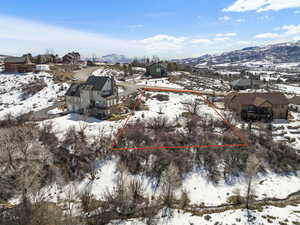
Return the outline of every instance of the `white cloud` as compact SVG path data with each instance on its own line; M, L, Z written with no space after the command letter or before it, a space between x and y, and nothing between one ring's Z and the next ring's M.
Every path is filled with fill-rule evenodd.
M300 34L300 25L284 25L286 26L282 26L281 29L281 30L285 30L285 35L293 35Z
M184 43L187 39L184 37L178 37L161 34L148 38L144 39L138 42L144 45L147 52L150 53L158 53L162 51L167 51L172 50L172 51L180 49L183 47Z
M277 42L294 41L299 40L300 38L300 24L298 25L285 25L281 27L276 28L277 33L267 33L259 34L255 36L256 38L265 39L272 39ZM281 30L281 34L280 32Z
M134 25L129 25L128 28L133 29L143 28L145 26L141 24L132 24Z
M237 19L236 22L241 23L246 21L247 20L240 18L242 19Z
M294 14L300 14L300 10L296 10L295 12L294 10Z
M216 38L213 40L218 41L225 41L230 39L227 37L218 37L220 38Z
M250 11L254 10L258 12L273 10L276 11L283 9L300 7L300 1L298 0L235 0L235 2L231 5L222 11L239 12Z
M19 19L12 17L0 15L0 33L1 51L10 54L21 54L27 52L31 52L34 54L43 53L48 48L52 48L59 54L63 54L68 51L75 50L87 55L93 53L104 54L113 52L128 53L133 55L139 52L139 47L132 41L116 39L97 33L80 31L73 29L50 25L35 22L27 20Z
M233 32L229 32L231 33L222 33L216 34L216 37L232 37L237 36L237 34Z
M231 19L231 17L227 16L222 16L224 17L219 17L218 20L223 21L230 21Z
M191 40L191 43L194 44L210 44L213 42L211 40L207 39L195 39Z
M256 38L263 39L274 39L280 37L280 35L275 33L261 33L263 34L259 34L255 36Z

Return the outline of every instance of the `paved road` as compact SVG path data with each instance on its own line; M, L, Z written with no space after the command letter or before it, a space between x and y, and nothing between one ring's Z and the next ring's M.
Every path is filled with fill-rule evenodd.
M73 76L76 80L77 78L79 82L85 82L90 75L95 71L99 69L99 67L90 67L83 69L75 72L75 74Z

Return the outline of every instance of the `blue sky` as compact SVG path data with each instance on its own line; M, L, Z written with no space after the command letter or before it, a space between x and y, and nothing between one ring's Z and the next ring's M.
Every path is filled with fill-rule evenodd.
M44 53L46 49L52 49L59 54L63 54L68 51L79 50L85 57L94 54L99 56L111 53L118 53L130 56L148 56L155 55L165 58L179 58L199 56L208 53L217 53L242 48L248 46L259 45L287 41L300 40L300 0L172 0L121 0L101 1L97 0L81 1L61 1L56 0L46 1L28 0L24 3L17 0L11 0L1 2L0 15L0 54L6 54L19 55L29 51L35 54Z

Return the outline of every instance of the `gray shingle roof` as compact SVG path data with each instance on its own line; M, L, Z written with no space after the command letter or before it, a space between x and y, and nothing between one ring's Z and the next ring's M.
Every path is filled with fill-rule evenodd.
M101 91L105 84L107 80L111 79L110 77L104 76L90 76L86 82L85 85L89 85L92 86L93 91L94 90Z
M26 62L26 58L24 57L9 57L5 59L5 63L25 63Z
M232 103L233 98L236 98L239 103L246 105L255 104L253 103L260 104L265 101L269 101L271 104L276 105L280 104L285 105L287 105L289 102L285 95L283 93L277 92L257 93L243 93L231 92L233 93L229 93L226 97L225 95L224 103L228 105L231 101Z
M251 86L251 80L249 79L237 79L239 80L235 80L230 83L232 86ZM256 80L253 80L253 84L256 85L260 84L260 81Z
M80 88L81 84L72 84L69 88L66 93L66 96L71 96L80 97Z
M66 96L73 96L80 97L80 88L89 89L100 91L102 90L105 84L108 79L111 79L111 77L105 76L90 76L87 81L83 84L72 84L66 93Z

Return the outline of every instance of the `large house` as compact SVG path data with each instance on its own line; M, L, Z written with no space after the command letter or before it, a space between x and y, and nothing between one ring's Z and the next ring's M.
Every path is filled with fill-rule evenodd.
M80 61L80 54L77 52L72 52L70 53L69 53L62 57L64 58L62 60L64 64L78 64Z
M67 107L70 112L85 113L102 118L105 118L110 116L112 112L112 107L118 103L118 89L116 85L115 81L113 77L103 76L90 76L86 82L82 84L72 84L68 90L66 94L66 101Z
M35 62L37 64L46 64L55 63L59 63L61 60L58 55L50 54L45 54L43 55L38 55L34 57L33 58L33 62Z
M23 57L9 57L4 60L4 72L13 73L17 72L18 73L22 73L31 72L35 71L35 64L31 62L30 57L27 55Z
M239 80L235 80L230 83L230 87L234 90L240 90L253 89L257 89L261 86L261 82L259 80L247 79L237 79Z
M274 119L287 119L288 115L288 106L289 102L285 95L279 92L267 93L245 93L231 92L224 98L224 102L225 108L235 112L239 114L243 120L255 120L270 121Z
M144 75L145 77L154 78L158 78L167 77L167 72L166 65L160 62L156 62L158 63L153 63L146 67L146 71Z

